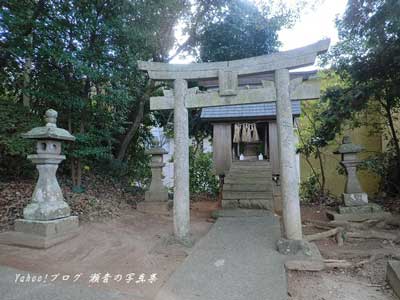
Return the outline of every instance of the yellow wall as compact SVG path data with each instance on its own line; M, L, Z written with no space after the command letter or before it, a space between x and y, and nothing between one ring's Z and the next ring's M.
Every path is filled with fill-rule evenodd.
M384 134L382 134L382 147L383 151L386 151L388 147L389 139L385 138L385 136L390 137L391 137L391 133L389 129L390 128L385 128ZM394 126L397 132L398 136L400 136L399 134L400 132L400 113L396 113L395 115L394 113Z

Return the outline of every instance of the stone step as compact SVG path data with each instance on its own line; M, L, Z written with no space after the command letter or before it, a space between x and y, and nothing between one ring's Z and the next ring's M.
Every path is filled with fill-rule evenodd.
M232 160L232 165L270 165L271 163L267 160L261 160L263 161L255 160L245 160L241 161L239 160L234 160L233 162Z
M225 178L225 183L227 179L232 179L237 181L244 180L243 182L247 183L251 183L252 178L255 182L255 183L264 182L272 182L272 178L271 174L260 174L256 173L252 174L243 174L235 173L234 174L230 174L226 177Z
M253 168L245 169L239 169L231 168L228 174L239 173L250 173L248 174L257 173L272 174L272 171L267 169L257 169Z
M224 184L247 184L264 185L268 184L269 181L267 177L255 177L251 178L245 177L226 177L224 180Z
M271 200L266 200L258 199L256 200L222 200L221 204L223 209L232 208L245 208L260 209L264 209L272 211L273 209L273 201Z
M272 191L272 186L267 182L264 184L247 184L239 183L237 184L225 183L223 187L223 191L234 191L253 192L265 192Z
M270 165L256 166L244 166L232 165L231 168L231 170L271 170L271 166Z
M245 200L260 199L272 199L272 192L254 192L230 191L223 191L222 199L224 200L233 199L241 199Z
M265 178L270 181L272 180L272 176L271 173L265 173L255 172L251 173L239 172L230 172L226 178L230 177L231 178Z

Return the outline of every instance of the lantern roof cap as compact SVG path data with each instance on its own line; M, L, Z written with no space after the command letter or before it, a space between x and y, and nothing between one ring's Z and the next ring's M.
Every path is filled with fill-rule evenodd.
M37 140L45 139L58 140L71 141L75 141L76 138L67 131L67 130L57 127L57 119L58 115L57 111L53 110L54 109L50 109L46 111L45 116L46 125L41 127L36 127L30 130L29 132L22 134L22 137L28 139L39 139Z
M356 144L353 144L350 137L348 136L344 136L342 142L342 143L334 153L337 154L341 154L358 153L364 150L364 147L360 145Z
M152 148L145 151L146 154L157 155L168 154L168 151L167 151L161 147L155 147L157 148Z

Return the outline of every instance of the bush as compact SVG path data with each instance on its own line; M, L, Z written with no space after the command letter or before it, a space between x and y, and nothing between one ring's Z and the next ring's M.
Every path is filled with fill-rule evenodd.
M397 158L394 151L389 147L388 151L381 153L376 154L369 157L363 161L359 168L361 170L366 170L380 177L380 192L384 192L387 196L395 196L400 194L400 170L398 170L396 162Z
M315 174L311 175L305 180L300 184L300 197L303 202L310 203L316 203L320 202L320 190L318 178L319 175L313 175Z
M201 152L195 153L192 146L190 149L189 165L190 164L189 170L190 176L190 194L198 194L205 193L210 194L214 196L218 193L219 187L219 182L217 178L212 171L213 166L212 153L203 153Z

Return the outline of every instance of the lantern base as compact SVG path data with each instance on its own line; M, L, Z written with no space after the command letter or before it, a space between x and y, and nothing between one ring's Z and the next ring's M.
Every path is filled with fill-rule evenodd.
M365 193L343 193L342 195L344 202L345 206L349 207L358 206L364 206L368 204L368 195Z
M159 188L155 188L151 191L146 191L145 194L145 202L167 202L168 200L168 192L167 188L161 187Z
M152 201L148 202L146 201L142 201L144 202L139 202L137 205L137 210L140 212L158 215L166 215L168 216L172 214L172 202L162 201Z
M75 237L78 233L79 223L78 217L74 216L71 216L63 218L47 221L42 221L19 219L15 221L14 231L5 232L0 234L0 243L4 244L35 248L40 248L45 249Z

